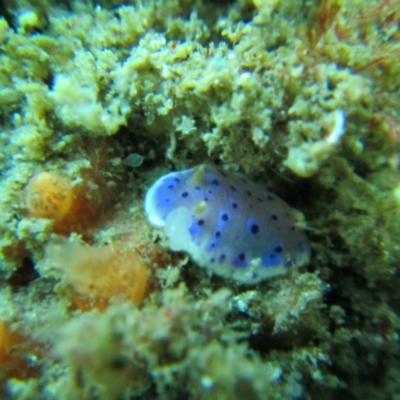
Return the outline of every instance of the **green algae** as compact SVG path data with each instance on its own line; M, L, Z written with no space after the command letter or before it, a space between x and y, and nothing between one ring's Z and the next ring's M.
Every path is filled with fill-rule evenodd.
M3 377L4 392L15 399L178 398L236 399L322 398L394 398L399 390L399 260L399 173L397 169L399 130L399 35L397 27L400 9L396 1L329 0L290 2L276 0L198 1L171 0L163 2L142 0L125 6L105 1L94 7L88 2L8 2L0 24L0 165L1 171L0 228L3 280L1 318L49 348L54 357L37 356L38 374L23 379ZM107 196L90 240L96 243L111 243L119 228L109 223L117 210L125 210L132 218L142 215L143 192L153 179L173 168L186 168L202 162L218 163L229 169L239 170L269 187L305 214L314 255L307 271L291 271L288 276L248 288L206 274L182 255L163 254L166 267L154 273L152 293L141 308L118 302L105 312L71 313L67 285L46 266L42 250L52 236L52 222L30 218L24 204L24 186L37 170L61 171L77 183L88 183L88 197ZM331 114L340 109L346 113L346 132L309 179L300 178L284 164L290 149L324 140L331 131ZM14 283L22 280L27 259L42 276L26 286ZM133 171L121 162L133 151L145 157L143 165ZM145 227L146 233L156 241L158 234Z

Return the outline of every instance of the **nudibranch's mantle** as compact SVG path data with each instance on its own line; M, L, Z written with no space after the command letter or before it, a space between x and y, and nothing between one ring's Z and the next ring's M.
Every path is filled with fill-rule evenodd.
M300 227L300 213L293 209L285 202L273 194L239 174L225 171L220 168L209 165L201 165L194 168L168 174L158 179L147 192L145 203L145 210L150 223L158 227L163 227L170 242L170 247L175 251L186 251L201 266L218 275L248 284L256 283L274 276L286 273L289 267L306 265L310 259L310 246L305 234Z

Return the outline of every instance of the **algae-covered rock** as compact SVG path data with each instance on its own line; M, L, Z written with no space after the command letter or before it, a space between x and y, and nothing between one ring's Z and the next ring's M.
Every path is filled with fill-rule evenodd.
M290 2L277 0L183 0L99 1L6 0L0 6L0 225L1 289L0 325L5 327L0 342L0 376L3 396L12 399L179 399L395 398L399 389L399 298L400 232L399 137L399 3L394 0L327 0ZM287 275L245 287L231 280L207 274L184 254L169 252L167 237L147 224L142 201L150 184L168 172L190 168L199 164L213 164L224 170L238 171L275 193L306 216L302 225L312 246L311 264L302 269L292 268ZM59 265L69 265L70 274L79 274L85 263L72 265L77 249L101 249L109 256L123 250L143 266L147 284L140 306L113 290L101 307L80 307L72 284L82 277L62 276ZM71 189L70 210L57 219L50 213L34 214L26 200L29 179L42 173L64 178ZM58 241L65 244L64 258L57 264L45 255L45 248ZM134 153L142 160L133 168L126 160ZM107 270L118 261L101 260ZM47 186L34 196L46 196Z

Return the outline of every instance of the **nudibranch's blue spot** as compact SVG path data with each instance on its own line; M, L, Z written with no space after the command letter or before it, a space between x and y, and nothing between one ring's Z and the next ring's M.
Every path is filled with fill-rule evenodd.
M233 209L237 209L238 207L238 203L233 199L229 199L230 204Z
M217 223L217 229L222 231L227 225L231 220L231 214L228 212L224 210L222 211L220 211L218 216Z
M232 262L233 266L239 268L247 268L248 264L248 262L246 258L246 254L243 252L242 252L235 257L234 258Z
M169 209L173 206L174 200L168 197L164 198L160 198L158 201L157 199L157 207L159 207L161 209Z
M283 245L279 243L280 244L276 244L274 248L265 255L262 259L262 265L265 267L271 267L276 266L284 264L283 263L282 253L284 249Z
M282 253L284 249L282 244L278 242L271 251L266 254L262 259L262 263L263 267L271 267L276 266L284 264L283 263Z
M200 219L198 220L193 222L189 229L189 233L191 234L192 238L198 237L201 233L204 225L205 223L204 219Z
M226 223L230 220L231 216L229 212L225 211L221 211L219 214L219 220L224 222L222 223L224 224Z
M207 246L207 251L211 251L220 245L222 238L221 240L222 235L220 230L217 230L215 233L214 237L212 238L210 242Z
M271 252L262 258L262 263L263 267L269 267L278 266L282 264L282 256L279 255L274 252Z
M275 213L271 213L270 212L269 217L272 221L277 221L279 219L277 215Z
M209 252L213 251L218 245L218 241L216 240L212 240L208 245L206 248L206 251Z
M246 223L248 231L250 234L255 235L259 234L261 231L261 226L259 222L252 218L248 218Z
M220 184L220 183L217 178L214 177L211 181L211 185L212 184L216 186L219 186Z
M145 207L147 217L153 225L163 228L173 250L177 251L181 250L189 253L197 264L218 275L234 279L242 283L251 284L285 273L292 266L302 266L308 263L310 258L310 247L305 234L299 226L295 211L281 199L262 187L257 185L239 174L225 171L217 167L202 165L188 170L173 172L157 180L146 194Z

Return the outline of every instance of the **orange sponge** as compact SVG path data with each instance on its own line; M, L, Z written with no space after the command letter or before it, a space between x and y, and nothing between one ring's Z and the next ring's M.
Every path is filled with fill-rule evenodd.
M67 179L54 173L46 172L40 172L32 177L28 183L26 191L26 204L30 214L34 217L50 219L58 221L63 219L70 209L73 201L73 193L70 181Z
M3 363L8 359L11 342L11 336L8 328L5 322L4 321L0 321L0 365L5 364Z
M98 213L101 202L101 196L99 193L88 195L88 187L91 181L87 180L79 186L73 186L70 180L67 178L52 172L40 172L32 177L29 181L26 190L26 205L29 213L32 217L49 219L54 221L53 228L53 232L62 235L68 235L73 231L78 232L84 235L88 234L89 230L98 220Z
M116 296L122 296L136 303L140 303L146 295L148 278L148 269L135 249L118 248L114 249L109 246L97 247L85 246L64 240L51 242L46 249L46 260L53 265L63 270L65 282L70 283L74 290L73 300L76 307L84 311L94 307L103 310L108 306L110 299Z
M13 377L20 379L31 377L37 374L38 370L34 365L29 362L29 356L36 354L39 349L38 345L32 342L17 331L10 331L8 324L4 321L0 320L0 381Z

